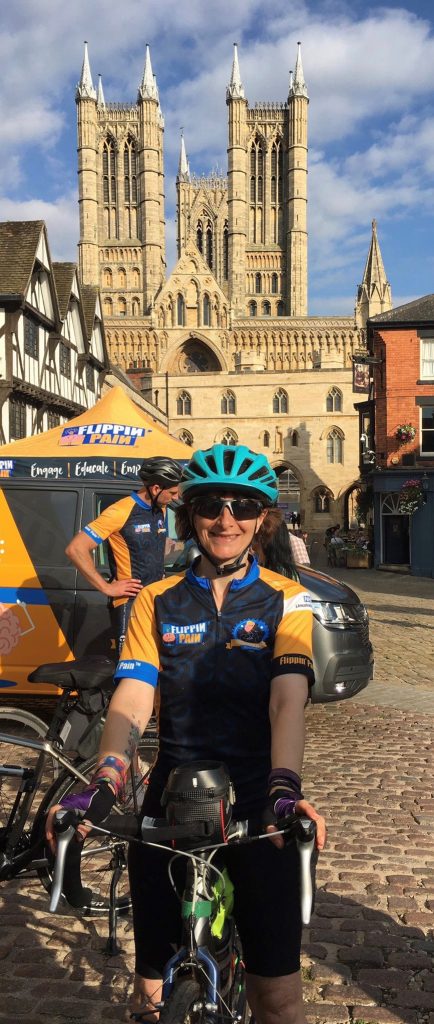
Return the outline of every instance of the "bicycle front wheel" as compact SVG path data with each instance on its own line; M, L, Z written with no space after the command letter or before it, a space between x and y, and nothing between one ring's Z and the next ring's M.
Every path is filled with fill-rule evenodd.
M204 1017L204 1000L199 983L190 978L185 978L180 980L175 986L160 1015L160 1024L200 1024Z
M108 913L110 890L116 846L125 859L127 844L106 836L96 836L85 839L81 860L81 874L83 886L92 890L93 898L90 913ZM116 806L122 814L134 813L136 804L139 808L143 801L150 772L158 751L158 738L156 733L145 734L139 744L134 764L134 784L130 773L126 787L125 799ZM39 809L31 838L36 841L44 835L46 814L51 806L60 803L65 796L83 789L83 783L79 782L66 770L46 795ZM117 905L119 909L128 909L130 905L128 875L124 870L118 889ZM47 853L47 863L38 868L38 875L45 888L50 892L53 876L53 865L51 856ZM96 757L78 766L81 773L90 780L97 765Z
M19 745L13 742L13 736L22 741L39 741L45 738L48 726L42 719L24 709L7 706L0 708L0 733L5 738L0 740L0 764L14 765L24 768L34 768L38 757L38 752L28 747ZM0 775L0 828L7 824L17 791L17 784L16 780ZM55 777L53 763L48 757L41 783L47 789L53 782Z

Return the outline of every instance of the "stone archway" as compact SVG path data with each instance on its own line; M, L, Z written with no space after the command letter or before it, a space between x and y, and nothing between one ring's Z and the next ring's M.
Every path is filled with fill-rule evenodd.
M192 373L212 373L226 371L225 358L216 350L215 346L198 335L192 333L168 353L161 368L162 372L167 371L171 374L180 375Z

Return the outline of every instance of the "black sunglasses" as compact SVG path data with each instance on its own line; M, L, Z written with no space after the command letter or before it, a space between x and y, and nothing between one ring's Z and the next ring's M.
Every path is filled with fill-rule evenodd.
M194 499L192 503L194 512L204 518L212 520L219 518L222 514L226 506L235 520L239 521L256 519L263 510L263 504L258 500L251 498L235 498L227 499L216 496L205 496Z

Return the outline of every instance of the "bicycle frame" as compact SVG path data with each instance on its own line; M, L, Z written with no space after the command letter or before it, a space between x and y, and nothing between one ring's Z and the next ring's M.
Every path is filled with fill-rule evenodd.
M16 778L21 780L8 820L3 831L4 846L0 862L0 882L13 877L30 864L37 866L34 856L38 848L39 842L25 851L16 852L42 779L48 756L52 758L80 782L87 784L90 778L85 775L69 760L60 751L50 740L31 740L0 733L0 742L32 750L39 753L37 761L33 768L26 768L4 764L0 764L0 777Z
M207 850L200 850L190 857L187 869L187 874L181 906L185 942L167 963L164 970L162 999L164 1004L169 997L174 985L177 972L183 966L199 967L205 979L206 987L206 1003L207 1013L217 1013L222 996L220 992L220 968L218 962L209 950L215 943L210 924L213 907L213 899L209 893L210 875L212 870L222 877L221 872L207 859Z

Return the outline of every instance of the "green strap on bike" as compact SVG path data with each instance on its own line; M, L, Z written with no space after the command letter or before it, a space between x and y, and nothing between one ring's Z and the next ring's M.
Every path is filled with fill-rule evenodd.
M234 900L233 896L234 888L226 868L222 871L224 881L219 877L212 889L214 898L213 915L213 919L211 925L211 933L215 937L221 940L225 921L232 913Z
M188 919L193 913L196 918L206 917L212 918L211 925L211 933L216 938L221 939L223 934L223 929L225 921L232 913L234 900L233 898L234 888L226 869L222 872L223 876L223 880L219 877L216 883L212 886L213 900L197 899L193 905L192 901L182 901L182 915L183 919Z
M203 900L199 899L194 902L194 905L192 901L182 901L182 918L187 919L194 913L195 917L199 918L204 917L211 917L213 906L212 902L208 900Z

